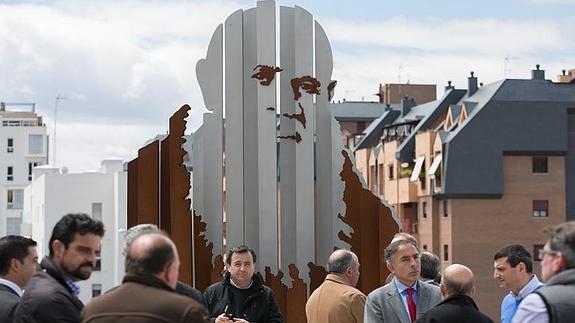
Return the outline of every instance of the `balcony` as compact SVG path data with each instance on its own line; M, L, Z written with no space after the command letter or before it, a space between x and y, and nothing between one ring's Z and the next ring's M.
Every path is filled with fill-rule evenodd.
M417 186L418 182L411 182L409 177L399 178L398 191L398 203L402 204L407 203L417 202Z

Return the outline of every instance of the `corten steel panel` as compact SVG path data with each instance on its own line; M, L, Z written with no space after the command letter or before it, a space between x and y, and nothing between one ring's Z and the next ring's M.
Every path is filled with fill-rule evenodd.
M128 163L128 178L127 182L128 188L127 217L127 222L128 228L138 224L138 204L139 206L138 193L139 189L138 182L138 157Z
M138 165L137 169L138 187L138 223L151 223L159 226L159 142L157 140L138 150Z
M185 119L188 115L190 108L188 105L183 105L169 120L170 128L168 137L162 142L162 146L168 149L162 149L162 156L166 150L166 157L162 164L162 195L163 199L162 208L162 219L169 219L166 223L162 222L162 226L168 228L170 236L178 248L180 260L179 280L191 284L192 282L192 222L190 208L190 201L188 198L190 186L190 174L183 164L183 158L186 152L182 147L185 141L184 136L186 125Z
M243 10L238 10L228 17L225 22L225 85L225 102L226 106L225 113L225 161L225 197L224 206L226 214L226 240L228 247L238 246L244 243L244 214L243 183L244 179L243 152L244 141L243 136L243 53L242 45L243 35Z
M347 152L343 151L345 162L341 175L346 185L344 193L344 200L346 204L346 213L341 219L353 228L350 238L341 233L339 238L351 244L351 250L355 252L359 258L362 270L357 287L366 294L381 286L389 272L386 266L382 265L383 251L385 247L399 230L399 226L392 217L391 210L384 205L379 198L361 184L358 174L352 170L352 163Z
M258 223L246 223L259 229L258 246L260 259L265 260L265 266L270 266L273 273L278 271L278 239L277 196L277 147L276 136L277 122L275 110L269 110L270 107L276 108L276 82L275 77L269 82L258 82L255 78L248 81L258 83L257 94L257 166L258 174L257 178L258 208L259 219ZM252 69L259 65L276 66L276 32L275 5L274 1L257 1L256 31L257 47L257 64ZM255 264L261 273L264 269L263 263Z
M170 235L171 233L172 212L171 211L170 196L171 192L169 171L170 165L170 145L168 140L165 139L160 142L160 184L161 188L160 193L160 228ZM170 131L171 134L171 128Z
M280 187L279 196L280 200L281 260L281 270L287 273L289 269L288 265L296 263L296 244L297 240L296 235L295 197L296 193L296 177L295 172L296 156L295 151L296 141L287 137L295 134L296 121L285 118L280 118L280 137L284 138L279 141L280 156L279 163L279 168ZM295 53L294 50L294 8L286 7L281 6L280 9L280 66L283 70L280 76L280 102L281 114L295 114L295 109L290 80L294 78ZM285 275L282 280L285 285L291 288L291 280L289 275Z
M258 151L258 140L257 95L259 88L259 83L250 77L254 73L253 68L258 65L257 59L256 14L256 8L252 8L245 11L243 17L243 107L244 154L243 156L244 176L243 188L244 198L244 223L249 224L244 226L244 234L245 244L251 247L259 254L259 233L258 226L253 224L259 223L258 210L258 161L257 157Z
M303 119L295 119L296 125L296 133L300 133L301 141L296 144L296 192L296 249L297 253L296 264L303 282L309 282L309 277L307 264L314 261L315 248L313 248L315 240L314 219L314 134L315 123L313 99L315 94L298 87L302 97L294 98L293 104L297 114L303 115ZM296 6L294 12L294 23L295 79L307 76L313 76L313 18L310 13L300 7ZM282 93L282 95L289 95L289 93Z
M204 212L203 216L207 225L206 237L213 245L214 257L223 253L223 183L223 83L223 25L219 24L214 32L209 44L206 58L199 60L196 66L196 72L199 85L200 84L206 108L213 113L204 113L203 118L205 127L202 131L202 136L208 140L204 140L203 151L204 164L202 168L197 171L203 171L205 177L203 183Z

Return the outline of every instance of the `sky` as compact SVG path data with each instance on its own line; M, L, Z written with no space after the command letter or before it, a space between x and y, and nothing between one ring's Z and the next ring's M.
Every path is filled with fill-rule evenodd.
M47 125L48 133L53 141L55 109L57 105L57 156L50 152L50 164L68 167L72 173L99 169L101 160L113 157L130 161L147 140L167 131L169 117L184 104L192 106L187 129L192 131L200 125L204 106L195 74L195 63L204 56L213 30L235 10L253 8L257 2L240 0L232 1L120 0L0 1L0 102L33 102ZM485 84L505 78L529 78L531 69L539 63L549 79L555 80L562 69L575 69L575 35L572 31L575 21L575 0L435 1L388 1L276 1L277 5L300 6L308 10L323 27L332 45L334 60L333 79L339 80L333 100L375 101L378 84L402 82L436 84L440 90L451 80L456 88L465 88L471 70Z

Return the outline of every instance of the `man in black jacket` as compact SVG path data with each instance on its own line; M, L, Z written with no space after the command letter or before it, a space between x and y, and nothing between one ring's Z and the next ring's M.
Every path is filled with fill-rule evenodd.
M29 282L25 292L16 310L14 317L14 322L30 323L59 322L79 322L83 304L77 297L79 289L75 282L89 278L96 262L96 253L100 248L100 241L104 234L104 230L102 222L94 220L85 214L67 214L57 222L53 230L49 243L50 256L44 258L41 263L42 271L35 274Z
M416 321L416 323L462 322L469 323L494 323L491 319L479 311L477 306L471 297L475 291L474 281L472 272L468 267L458 264L453 264L445 269L440 286L443 301L433 308L429 309L425 314Z
M256 259L255 251L245 246L240 246L229 251L226 258L226 268L227 272L222 282L213 284L207 288L204 294L204 298L207 304L210 317L217 323L237 323L260 322L272 322L279 323L283 322L281 314L275 300L273 292L269 287L264 285L259 277L254 272L254 266Z
M35 241L25 237L13 235L10 235L0 238L0 322L12 322L14 312L18 304L23 293L23 289L37 270L38 262L38 258Z

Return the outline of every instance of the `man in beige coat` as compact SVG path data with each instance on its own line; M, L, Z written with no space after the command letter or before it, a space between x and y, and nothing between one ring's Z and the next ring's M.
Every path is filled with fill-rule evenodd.
M328 274L325 280L311 295L306 305L306 314L308 323L344 323L363 322L364 309L366 297L363 293L355 288L360 274L358 257L351 251L342 249L336 251L329 256L327 267Z

